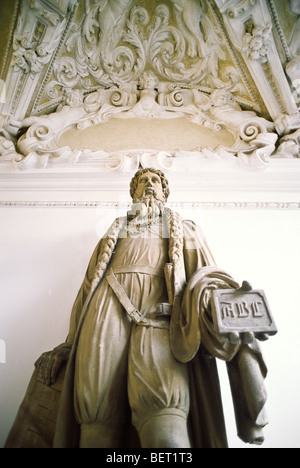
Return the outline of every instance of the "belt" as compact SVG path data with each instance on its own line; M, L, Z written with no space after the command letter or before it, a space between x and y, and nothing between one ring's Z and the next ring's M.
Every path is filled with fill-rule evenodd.
M123 288L117 280L115 274L117 269L113 270L111 267L109 271L105 277L108 283L117 297L119 301L131 319L136 323L142 325L155 326L161 328L169 328L162 323L157 320L153 320L143 317L141 313L131 302ZM163 317L164 316L170 316L172 308L170 304L164 303L159 303L156 308L157 316Z
M130 265L123 265L125 266L113 267L113 271L115 274L122 273L137 273L148 274L154 276L164 277L164 270L160 268L154 268L146 266Z

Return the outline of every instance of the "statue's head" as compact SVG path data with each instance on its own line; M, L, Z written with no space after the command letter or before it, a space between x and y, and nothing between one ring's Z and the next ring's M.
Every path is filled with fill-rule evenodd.
M167 200L169 195L169 186L168 181L165 176L163 172L157 169L151 168L147 168L138 170L132 179L130 185L130 195L133 200L145 198L150 197L155 198L164 204Z
M213 91L211 95L211 100L214 106L219 106L219 107L223 106L227 104L230 104L233 100L232 94L228 90L224 89L217 89Z

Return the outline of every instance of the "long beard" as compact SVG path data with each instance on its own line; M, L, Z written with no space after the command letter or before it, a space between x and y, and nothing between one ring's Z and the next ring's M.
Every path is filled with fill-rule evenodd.
M162 216L164 209L165 204L160 200L158 200L153 194L148 196L139 198L134 198L132 203L131 210L127 214L128 220L145 221L152 222L150 221L158 218L158 217Z

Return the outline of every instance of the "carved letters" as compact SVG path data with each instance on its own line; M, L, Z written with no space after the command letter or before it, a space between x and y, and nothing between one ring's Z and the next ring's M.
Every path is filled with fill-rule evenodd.
M252 316L253 318L262 317L264 316L262 308L262 301L257 300L249 303L245 301L238 302L230 301L224 301L221 306L222 318L224 320L229 317L235 319L244 318L248 318Z

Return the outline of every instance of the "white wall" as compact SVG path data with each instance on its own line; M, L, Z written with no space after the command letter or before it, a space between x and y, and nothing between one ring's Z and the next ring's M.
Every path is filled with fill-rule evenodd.
M26 207L9 206L0 208L1 229L0 234L0 330L1 350L5 344L6 357L0 356L0 447L4 443L23 397L33 369L33 364L40 354L62 342L67 334L70 311L91 254L98 239L119 212L111 207ZM265 430L265 447L300 447L300 405L298 396L300 351L299 342L300 324L298 291L300 255L300 210L232 209L180 209L185 218L194 219L203 229L219 266L225 269L239 281L246 279L256 288L261 288L265 291L279 330L278 334L262 344L263 353L269 368L266 384L269 397L267 407L270 423ZM249 447L236 438L232 408L224 366L221 362L221 376L229 443L230 447Z
M208 240L219 266L224 268L240 282L244 279L248 280L254 288L264 289L278 328L278 334L260 345L269 370L265 384L268 394L267 410L270 423L264 430L265 442L262 447L269 448L283 447L288 448L300 447L300 403L299 399L300 367L300 320L299 307L300 215L299 211L257 210L217 210L219 211L204 212L200 218ZM224 408L228 430L229 447L250 447L241 442L235 435L233 415L227 380L223 367L223 378Z

